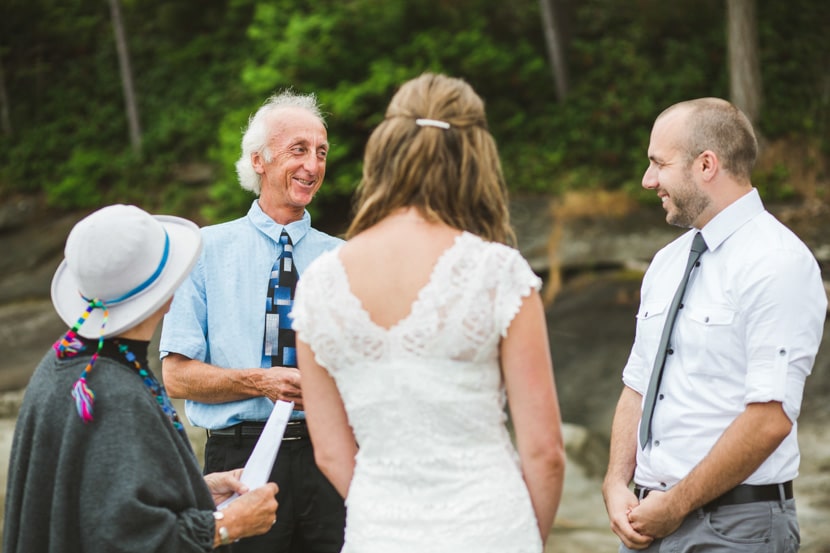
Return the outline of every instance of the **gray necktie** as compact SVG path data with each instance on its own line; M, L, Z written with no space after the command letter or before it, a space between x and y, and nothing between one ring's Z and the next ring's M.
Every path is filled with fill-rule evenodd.
M644 450L651 438L651 424L657 393L659 389L666 358L669 348L669 342L680 305L693 267L699 264L698 259L707 248L706 244L701 233L697 232L693 240L685 272L672 301L669 308L657 352L643 408L643 412L639 430L639 443Z

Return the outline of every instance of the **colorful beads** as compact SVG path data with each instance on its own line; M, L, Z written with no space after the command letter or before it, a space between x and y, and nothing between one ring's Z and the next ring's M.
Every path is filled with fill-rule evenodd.
M134 369L142 379L144 384L155 398L162 410L171 421L174 427L183 435L185 434L184 426L180 421L179 417L168 396L162 385L146 370L142 366L138 361L135 355L130 351L126 345L116 342L119 352L123 355L128 362L132 363Z
M103 317L100 329L97 351L92 356L89 362L84 369L78 381L73 385L72 396L75 400L77 413L85 423L93 421L94 394L87 384L87 379L96 361L103 346L105 329L108 318L108 310L106 305L97 298L88 300L88 306L70 330L60 339L52 345L58 358L62 358L75 356L83 349L83 345L76 333L88 318L94 309L99 308L103 310Z

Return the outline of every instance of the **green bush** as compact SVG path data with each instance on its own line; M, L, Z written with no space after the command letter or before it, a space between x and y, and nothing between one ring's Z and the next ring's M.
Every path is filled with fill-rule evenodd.
M653 117L671 103L697 96L728 96L724 3L720 0L588 0L561 3L571 88L566 101L556 102L536 0L505 3L499 0L402 0L394 2L371 0L217 0L209 3L154 0L122 0L143 136L141 157L130 151L118 62L107 3L96 0L7 0L0 21L0 51L13 135L0 137L0 194L43 194L53 205L84 208L112 201L132 201L162 209L182 210L205 221L218 221L243 214L253 197L238 186L234 169L246 120L268 95L286 87L317 94L327 115L331 148L326 183L316 204L328 206L346 202L360 178L363 147L399 84L424 71L439 71L468 80L486 101L490 127L497 141L511 190L559 193L573 189L622 189L647 202L654 199L639 187ZM785 138L816 142L824 155L830 154L829 56L823 24L830 19L830 2L757 0L764 100L760 129L767 139ZM794 196L784 165L757 177L758 185L776 199ZM216 177L209 183L185 183L177 175L177 168L188 163L208 164Z

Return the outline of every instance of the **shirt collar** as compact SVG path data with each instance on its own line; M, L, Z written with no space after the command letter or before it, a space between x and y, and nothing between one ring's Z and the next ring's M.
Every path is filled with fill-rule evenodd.
M714 251L728 238L741 227L759 214L765 211L762 201L756 188L752 188L752 190L728 206L719 213L701 229L705 241L709 250Z
M257 198L252 203L251 207L248 212L247 217L254 226L261 232L278 243L283 227L288 233L294 246L298 244L311 228L311 218L309 212L305 209L303 216L300 220L292 222L286 225L282 225L277 223L270 217L262 211Z

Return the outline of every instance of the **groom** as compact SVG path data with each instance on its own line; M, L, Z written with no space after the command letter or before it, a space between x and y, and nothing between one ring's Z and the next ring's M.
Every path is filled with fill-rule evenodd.
M750 179L758 145L749 119L733 105L715 97L678 103L664 111L654 123L648 150L649 164L641 184L661 198L668 223L692 229L657 253L644 278L635 340L623 374L624 387L613 421L609 467L602 489L612 528L622 541L621 551L796 551L799 535L792 481L798 474L797 422L805 380L810 373L822 335L827 302L818 264L801 240L766 211ZM671 332L671 301L686 266L692 273ZM689 261L690 249L703 255ZM693 241L703 241L703 248L692 248ZM669 344L659 338L665 327Z

